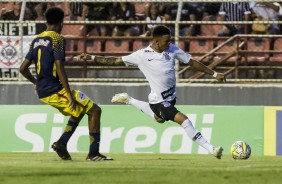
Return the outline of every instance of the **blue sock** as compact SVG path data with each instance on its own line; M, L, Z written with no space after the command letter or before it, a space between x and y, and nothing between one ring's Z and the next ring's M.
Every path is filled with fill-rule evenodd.
M58 141L59 142L65 145L66 145L69 140L76 129L78 125L78 123L70 121L68 121L68 123L66 127L65 126L65 130L64 132Z
M100 132L96 133L91 132L89 133L90 137L90 144L89 153L90 155L94 155L98 153L99 153L100 136Z

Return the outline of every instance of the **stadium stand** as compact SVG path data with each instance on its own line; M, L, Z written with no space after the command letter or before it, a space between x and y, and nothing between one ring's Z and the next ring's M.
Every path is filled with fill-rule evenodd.
M279 38L275 40L273 46L273 50L278 51L282 51L282 38ZM273 54L270 58L269 60L272 62L282 62L282 55L281 53L279 54Z
M73 25L67 24L66 26L65 24L62 30L62 35L67 36L71 36L69 35L74 36L80 36L81 34L81 25Z
M92 53L92 54L101 52L102 48L101 50L101 41L97 40L86 40L86 42L82 40L81 39L78 43L78 52L83 52L85 51L84 48L86 47L86 52L88 53Z
M247 50L254 51L256 52L252 53L248 53L247 56L247 62L265 62L269 60L270 54L268 53L260 53L257 51L262 51L269 50L270 48L270 40L266 38L252 38L247 41Z
M188 42L185 40L181 39L180 41L179 39L178 46L178 47L184 51L188 51Z
M148 46L150 42L149 40L134 40L133 45L133 51L140 50L138 49L144 48Z
M141 17L141 18L145 16L145 3L144 3L136 2L138 3L134 3L135 8L135 12L136 16Z
M201 24L200 26L201 36L217 36L219 32L223 27L222 25L215 25ZM201 20L204 21L218 21L218 17L217 16L209 15L210 16L206 16Z
M173 26L171 27L181 26L181 23L189 25L189 21L184 21L174 20L169 23L159 22L149 22L145 21L148 11L148 5L153 2L148 1L144 2L132 0L135 8L136 20L132 21L123 21L117 20L113 21L97 20L86 21L86 17L87 13L85 8L85 4L89 5L89 3L83 3L83 9L80 9L80 15L73 19L70 17L74 17L71 10L70 2L55 0L46 3L47 7L56 6L62 8L66 14L64 27L62 33L66 39L66 61L67 59L66 68L70 64L71 68L75 68L74 56L82 52L86 52L94 54L107 55L114 55L119 56L124 55L145 47L150 43L151 39L150 34L144 37L139 36L145 33L146 29L144 29L148 24L152 25L163 24ZM202 21L196 21L195 25L199 24L200 30L199 34L191 37L187 36L182 37L177 33L172 38L172 43L176 42L181 49L192 54L195 59L200 59L204 56L206 56L203 62L207 64L213 62L223 59L232 52L237 52L226 60L218 63L215 67L222 68L229 66L237 67L239 71L241 66L248 68L256 67L262 65L266 66L269 62L278 64L282 62L282 38L281 34L275 35L254 35L246 29L245 35L235 35L237 38L218 49L214 50L230 37L218 37L218 33L227 22L221 21L216 11L212 14L198 14L203 17L198 19ZM111 36L111 31L115 25L127 25L138 25L140 29L140 34L136 36ZM85 31L83 28L89 25L91 26L102 25L106 25L109 30L108 34L101 36L99 29L94 29ZM158 8L159 16L162 17L165 11L164 6L170 2L164 2L154 2ZM0 2L0 9L13 10L14 6L13 2ZM2 30L4 37L15 35L19 35L19 31L12 34L10 30ZM85 65L84 70L80 70L80 65L78 64L77 69L81 72L87 72L88 68L95 69L90 65ZM247 42L242 48L238 48L238 43L242 43L243 39ZM243 24L251 26L254 20L251 20ZM213 7L207 5L211 2L205 2L200 6ZM9 24L5 23L6 27L2 26L3 29L9 29ZM242 62L236 63L237 59L237 53ZM35 31L30 34L23 33L27 35L39 34ZM109 67L109 73L116 68ZM25 51L26 45L21 45ZM198 7L196 1L193 6ZM278 21L279 26L281 27L281 22ZM231 25L236 23L229 22ZM189 68L186 72L189 74ZM31 28L23 30L31 30ZM126 71L126 68L121 69ZM31 8L29 6L25 8Z
M188 50L193 56L193 58L198 60L203 55L207 53L213 49L214 42L212 41L214 40L190 40L189 43L189 50ZM210 57L206 57L202 62L210 62L210 61L212 58L212 56L208 56Z
M9 11L13 10L13 6L14 8L13 3L14 2L0 2L0 9L1 9L5 8L8 12Z
M122 53L129 52L129 41L127 40L107 40L105 44L105 51L108 52L115 54L118 53Z
M218 60L222 58L225 55L229 53L237 50L237 45L236 40L232 40L234 41L231 41L226 44L221 48L219 49L215 55L214 60ZM230 58L225 62L233 63L238 59L236 58L238 57L234 56ZM219 40L217 43L217 45L219 45L226 41L227 40Z

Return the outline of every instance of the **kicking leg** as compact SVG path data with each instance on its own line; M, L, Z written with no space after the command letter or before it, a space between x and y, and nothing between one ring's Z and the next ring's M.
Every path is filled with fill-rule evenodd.
M162 123L164 122L164 120L155 115L153 111L152 111L148 102L141 101L129 96L127 93L118 93L120 94L116 94L112 99L111 102L116 103L129 104L135 107L140 110L144 113L152 118L156 121Z
M190 138L195 142L204 148L211 154L213 154L216 158L221 159L223 148L219 146L220 147L215 147L208 142L202 135L200 132L195 129L192 123L188 118L187 116L180 112L178 112L175 117L174 120L176 122L181 125L184 129L189 138Z

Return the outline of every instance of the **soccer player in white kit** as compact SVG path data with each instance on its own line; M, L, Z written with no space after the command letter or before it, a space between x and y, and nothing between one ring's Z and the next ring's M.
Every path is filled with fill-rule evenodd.
M221 158L223 150L221 146L216 147L211 144L202 136L200 132L195 129L192 123L186 115L181 112L175 107L176 99L176 91L175 64L174 60L177 59L184 64L188 64L193 68L197 70L213 76L219 81L226 82L225 77L222 73L218 73L210 69L203 64L191 58L191 55L186 53L175 45L171 43L171 39L170 30L165 26L160 25L155 27L152 33L153 39L152 43L147 47L134 52L129 55L121 57L109 57L97 56L86 54L82 54L77 57L80 59L92 60L96 63L106 65L137 65L140 70L142 71L149 83L152 92L148 95L149 103L135 99L126 93L116 94L112 99L112 103L121 103L133 105L144 113L148 115L158 122L162 123L170 120L177 123L183 127L188 137L219 159Z

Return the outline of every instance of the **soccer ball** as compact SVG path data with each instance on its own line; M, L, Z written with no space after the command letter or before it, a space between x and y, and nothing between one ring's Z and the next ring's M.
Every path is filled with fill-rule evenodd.
M231 150L231 155L233 159L238 160L245 160L249 158L251 154L251 148L246 142L242 141L236 141L236 142L232 144L231 148L230 152Z

